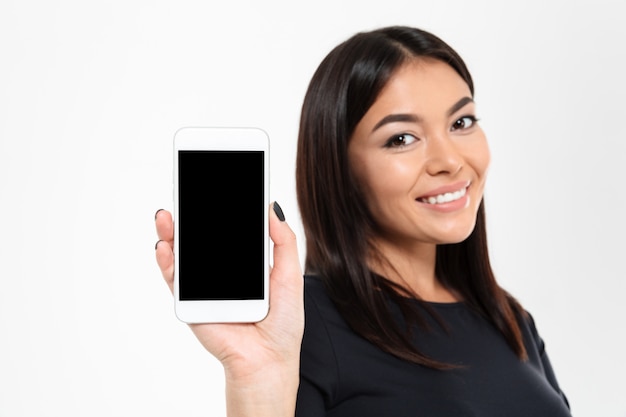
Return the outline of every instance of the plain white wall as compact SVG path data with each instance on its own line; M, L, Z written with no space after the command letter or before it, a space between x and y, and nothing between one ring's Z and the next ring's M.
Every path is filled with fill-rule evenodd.
M2 0L0 10L0 416L224 416L223 375L220 365L200 347L186 326L176 320L171 299L154 261L153 215L157 208L172 209L172 136L179 127L194 125L262 126L272 138L271 198L280 201L288 220L302 238L294 189L295 142L301 101L311 75L327 51L355 32L392 24L409 24L433 31L457 49L466 60L475 79L479 117L491 143L493 162L486 196L493 264L502 285L513 292L534 315L560 381L577 416L625 417L624 383L626 342L622 323L626 317L624 244L626 203L624 195L626 66L625 29L621 1L404 1L322 0L299 3L291 1L86 1Z

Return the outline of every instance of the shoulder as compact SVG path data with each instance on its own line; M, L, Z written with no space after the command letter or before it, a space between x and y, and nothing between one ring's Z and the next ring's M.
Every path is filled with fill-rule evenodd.
M544 352L545 348L544 343L537 329L534 318L531 313L524 309L523 314L519 319L520 327L527 350L530 356L533 353L540 357Z
M299 402L301 408L313 397L322 398L325 406L329 408L354 394L359 396L357 388L363 380L371 380L371 367L377 363L384 369L389 360L398 361L353 331L341 314L328 294L322 278L318 276L305 275L305 328L301 351L300 371L301 383Z
M314 296L318 296L325 295L325 292L322 280L318 275L304 275L305 290L305 294L313 294Z
M300 374L301 378L301 385L299 397L299 403L306 403L309 397L320 396L326 403L331 402L335 395L338 382L338 361L335 346L338 335L336 323L343 320L327 294L320 276L305 275L305 294L304 298L305 310L305 327L301 350Z
M566 405L569 407L569 403L565 395L560 388L546 349L546 345L539 333L533 317L529 312L526 312L524 323L522 325L522 330L524 334L529 361L532 364L542 372L550 384L561 396Z
M305 294L310 295L316 298L326 299L330 300L325 289L324 284L322 278L318 275L304 275L305 290Z
M336 328L348 328L333 302L328 295L321 278L315 275L305 275L304 279L305 281L304 299L305 305L305 339L307 336L312 340L322 341L320 339L328 339L327 343L331 342L329 335L329 327Z
M332 323L340 327L347 326L344 321L334 303L329 296L323 282L322 278L316 275L304 275L305 316L308 324L309 320L321 320L325 322Z
M317 373L321 372L321 367L340 373L349 368L355 358L360 355L373 356L380 353L380 349L355 332L342 315L329 295L321 278L317 276L307 276L305 278L305 327L302 348L302 358L301 365L304 369L310 363L316 364L314 370Z

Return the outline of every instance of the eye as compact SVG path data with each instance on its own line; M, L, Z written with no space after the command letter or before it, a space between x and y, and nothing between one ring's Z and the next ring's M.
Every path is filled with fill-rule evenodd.
M454 122L451 128L451 131L462 130L467 129L473 126L478 120L475 116L463 116Z
M417 141L419 139L414 136L410 134L404 133L403 134L395 135L390 138L385 145L385 147L392 148L400 148L411 144Z

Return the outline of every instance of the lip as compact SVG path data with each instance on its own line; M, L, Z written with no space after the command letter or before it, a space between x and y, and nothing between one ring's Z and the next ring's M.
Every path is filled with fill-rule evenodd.
M431 190L426 194L419 197L415 200L420 206L433 211L443 213L451 213L465 208L469 206L470 198L469 192L466 191L464 196L456 200L444 203L431 204L420 201L420 199L439 195L441 194L457 192L463 189L468 189L471 184L471 181L466 181L447 185Z
M471 185L471 181L463 181L447 185L434 189L423 195L419 196L416 200L423 198L427 198L433 196L439 195L440 194L451 193L462 190L463 188L467 188Z

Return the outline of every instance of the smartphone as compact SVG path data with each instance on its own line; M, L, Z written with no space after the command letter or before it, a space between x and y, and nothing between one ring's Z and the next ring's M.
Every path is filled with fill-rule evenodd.
M189 127L178 130L174 136L174 239L175 269L174 292L176 316L183 322L196 323L257 322L266 317L269 307L269 238L268 225L269 189L269 137L263 130L256 128Z

